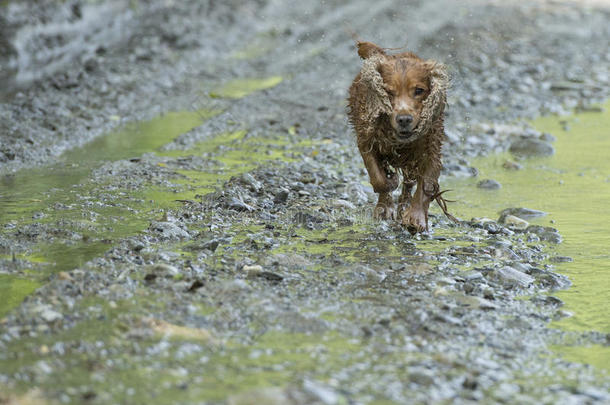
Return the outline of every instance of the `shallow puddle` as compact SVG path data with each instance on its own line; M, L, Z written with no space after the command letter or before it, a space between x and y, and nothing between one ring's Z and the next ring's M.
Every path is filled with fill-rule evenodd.
M282 134L270 134L265 138L249 136L246 131L222 133L199 142L187 151L167 150L161 151L160 147L200 124L216 112L211 111L173 112L143 123L131 124L116 132L95 140L91 143L67 153L61 157L62 163L53 166L26 170L0 178L0 234L26 233L31 243L0 250L0 262L9 265L14 258L21 261L20 274L25 273L37 287L50 272L65 271L79 267L110 249L117 241L145 230L152 220L162 215L160 209L178 206L180 201L195 200L212 191L231 177L251 170L264 161L292 161L304 148L314 144L309 141L291 143ZM137 166L139 157L145 152L153 152L166 160L157 164L166 169L167 182L157 185L145 183L135 188L123 189L121 178L117 178L117 183L100 184L90 179L91 172L105 162L134 158L133 164ZM19 296L14 292L13 286L26 281L22 276L4 275L0 282L0 286L12 294L0 309L2 315L20 303L34 288ZM203 158L205 168L185 170L180 162L189 161L190 157Z
M530 222L537 224L556 227L564 238L563 244L549 246L556 256L570 256L574 261L554 264L558 270L569 276L574 285L567 290L553 293L565 302L565 309L575 315L553 323L552 326L573 331L597 331L610 334L610 230L610 162L607 156L610 146L608 131L610 127L610 102L604 106L605 112L585 112L566 117L543 117L533 122L534 127L540 131L550 133L558 139L554 143L556 154L545 158L534 158L518 161L524 166L522 170L507 170L501 165L508 160L516 160L508 153L473 160L472 164L480 170L480 177L472 179L445 179L442 187L454 190L449 197L458 201L452 208L459 217L466 219L473 217L486 217L497 219L501 210L508 207L524 207L546 211L548 215ZM555 348L570 360L590 363L610 369L610 348L598 346L586 347ZM497 180L503 187L498 190L485 190L475 187L479 181L488 178Z
M0 177L0 224L2 233L20 232L29 224L54 224L67 234L71 232L79 236L77 240L69 237L57 237L58 241L39 241L33 249L22 252L0 252L0 259L9 264L13 256L49 271L71 270L100 255L110 248L112 241L144 229L150 220L135 216L133 206L137 205L139 210L148 212L155 207L155 203L138 201L125 193L116 196L116 201L106 201L85 209L89 198L94 196L99 185L86 181L92 170L105 162L140 156L142 153L154 151L183 133L199 125L206 119L214 115L214 111L171 112L146 122L129 124L117 131L62 155L60 163L53 166L29 169ZM0 317L4 315L40 285L44 275L36 271L28 272L28 278L0 273L0 289L3 299L0 305Z
M215 114L215 111L183 111L181 112L171 112L146 122L129 124L117 131L96 139L82 147L66 152L61 158L61 163L53 166L22 170L14 174L10 174L0 177L0 225L16 218L22 220L25 216L50 205L49 191L56 189L66 190L87 178L93 168L100 166L105 161L112 161L139 156L143 153L154 151L183 133L187 132Z
M271 88L277 85L284 80L281 76L273 76L265 78L255 79L250 78L238 79L229 82L214 91L210 92L210 97L217 98L237 99L242 98L254 92Z

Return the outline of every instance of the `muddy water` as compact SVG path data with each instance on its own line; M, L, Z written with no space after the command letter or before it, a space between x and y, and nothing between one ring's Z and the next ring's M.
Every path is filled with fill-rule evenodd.
M557 256L570 256L574 261L554 264L558 270L569 276L574 285L570 288L553 294L565 301L565 309L574 315L551 325L569 331L589 331L610 332L610 187L610 162L607 154L610 149L610 137L608 133L610 126L610 102L604 106L605 113L593 112L580 113L567 117L543 117L533 122L535 129L555 135L555 155L545 158L532 158L520 161L524 169L516 171L503 168L503 162L515 159L512 155L504 154L477 159L473 163L480 171L479 178L464 180L447 179L443 186L456 190L450 194L458 200L453 209L464 219L483 216L496 219L500 210L509 207L524 207L546 211L548 215L530 222L558 228L564 238L563 244L549 246ZM604 368L610 368L610 348L572 346L555 348L571 360L591 363ZM500 190L484 190L476 187L477 182L488 177L503 184Z

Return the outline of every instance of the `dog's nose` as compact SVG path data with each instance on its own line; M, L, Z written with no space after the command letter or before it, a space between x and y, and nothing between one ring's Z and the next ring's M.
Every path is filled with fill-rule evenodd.
M413 116L408 114L403 114L405 115L399 115L396 117L396 121L399 127L408 127L413 121Z

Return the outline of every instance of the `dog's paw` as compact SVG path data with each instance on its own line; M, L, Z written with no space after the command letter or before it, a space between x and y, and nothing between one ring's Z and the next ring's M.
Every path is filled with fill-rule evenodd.
M402 217L402 225L406 227L411 234L415 234L419 232L425 232L427 229L427 225L426 216L424 211L419 209L414 209L411 207L403 212Z
M375 208L373 213L373 217L378 220L388 220L396 218L396 213L395 208L393 204L382 203L378 203Z

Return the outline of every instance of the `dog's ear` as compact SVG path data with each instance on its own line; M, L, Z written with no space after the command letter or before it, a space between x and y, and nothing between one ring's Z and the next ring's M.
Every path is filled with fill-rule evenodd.
M425 65L429 73L429 78L432 86L434 87L435 84L445 90L448 84L448 75L447 70L445 65L439 62L432 60L426 60Z
M424 62L429 72L429 77L431 89L429 94L423 103L423 108L420 114L420 121L417 129L421 132L425 133L431 130L439 118L442 119L446 103L446 94L449 83L449 77L445 65L435 61L429 60Z
M358 54L362 59L366 59L376 54L386 55L383 49L371 42L357 41Z

